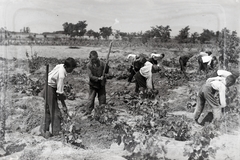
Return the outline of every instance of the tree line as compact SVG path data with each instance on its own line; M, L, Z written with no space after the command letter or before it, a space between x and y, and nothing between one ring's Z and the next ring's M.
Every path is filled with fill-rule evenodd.
M91 36L96 40L103 38L108 40L110 36L114 36L115 39L120 39L124 42L129 43L138 41L137 42L147 46L148 43L161 44L177 43L182 44L213 44L216 46L220 56L221 61L225 63L221 66L228 66L228 63L238 63L239 54L239 44L240 40L238 36L236 31L231 31L225 27L220 31L215 32L204 28L202 33L193 32L195 33L190 33L190 28L188 25L180 30L178 35L174 37L171 37L171 29L169 25L165 26L159 25L154 26L150 29L144 32L131 32L133 33L122 32L119 30L113 30L111 26L109 27L101 27L98 32L93 31L92 29L88 30L86 29L88 25L85 21L79 21L75 24L66 22L62 25L64 30L52 32L56 34L59 33L64 34L70 36L70 39L75 39L75 37L82 37L86 35L90 38ZM11 34L14 34L14 32L7 31L7 28L0 28L0 43L4 39L11 38ZM23 33L30 33L30 27L25 27L20 31ZM29 34L29 39L33 42L36 38L36 34L32 35ZM48 34L52 34L49 32L43 33L45 40ZM59 39L52 39L57 42Z
M92 37L95 39L100 39L101 37L107 40L111 35L118 39L121 37L124 40L128 40L130 43L132 39L136 38L140 38L142 42L142 43L146 43L151 39L156 39L156 41L163 42L169 42L173 40L178 42L179 43L201 43L201 44L214 42L218 42L222 39L220 38L227 35L224 34L230 34L236 37L239 42L239 37L238 39L236 30L231 33L229 32L231 31L226 28L222 29L222 31L217 31L215 32L211 30L205 29L204 28L202 33L199 33L195 32L191 34L190 31L190 27L188 26L185 27L180 30L178 35L173 38L171 38L171 32L172 30L169 25L166 26L158 25L151 27L151 29L144 32L131 32L133 33L122 32L118 30L113 31L112 27L101 27L98 32L92 30L92 29L88 30L86 29L88 24L84 21L79 21L79 22L75 24L66 22L63 25L63 33L70 36L71 37L81 37L85 35L87 35L89 38Z

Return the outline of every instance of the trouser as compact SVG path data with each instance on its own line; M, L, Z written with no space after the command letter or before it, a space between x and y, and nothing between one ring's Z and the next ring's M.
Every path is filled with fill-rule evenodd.
M132 82L132 80L136 72L134 70L132 65L129 69L130 75L129 73L128 82Z
M204 84L198 93L197 100L197 104L194 113L194 118L196 122L202 125L203 125L207 122L211 122L213 119L219 119L221 115L221 109L218 102L214 96L216 90L213 89L210 84ZM207 103L209 105L206 105L206 101Z
M141 75L140 72L137 72L135 75L135 81L136 79L135 86L136 84L135 88L135 92L138 93L139 92L139 88L141 87L145 89L147 89L146 78Z
M186 60L185 60L180 57L179 59L179 63L181 68L181 71L184 72L186 71L186 67L187 63Z
M98 94L98 96L99 106L103 104L106 104L106 91L105 86L99 88L95 88L91 86L89 86L89 92L88 105L88 109L87 107L88 112L91 112L94 108L94 103L96 95Z
M61 129L61 114L60 110L58 106L58 101L57 97L56 88L55 88L48 86L48 102L47 100L48 107L47 105L45 114L46 122L44 118L40 130L45 132L48 131L49 131L49 127L50 123L52 126L52 118L54 114L53 122L54 120L53 124L52 129L53 127L52 134L54 135L58 135ZM45 88L43 92L44 100L45 98ZM52 108L54 111L54 113L52 113Z

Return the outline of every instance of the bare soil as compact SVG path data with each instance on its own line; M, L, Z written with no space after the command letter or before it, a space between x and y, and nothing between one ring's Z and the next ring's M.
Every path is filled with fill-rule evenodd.
M126 77L128 68L130 64L125 58L127 54L132 53L149 55L152 50L144 48L132 49L113 48L113 52L110 56L110 71L108 78L106 87L107 93L107 104L104 109L99 106L96 97L96 108L91 117L83 116L83 111L87 103L88 93L88 78L86 72L86 64L88 61L88 55L91 50L95 50L99 53L100 58L104 59L108 51L108 47L81 47L78 49L71 49L66 46L50 46L46 47L42 46L32 48L17 46L4 46L6 51L1 57L9 59L1 59L1 104L4 108L6 121L4 141L0 147L0 159L6 160L13 159L18 159L22 160L29 159L56 159L110 160L114 159L118 160L129 159L188 159L190 155L185 152L193 153L194 146L190 145L195 142L194 138L196 133L205 129L195 123L192 116L196 102L197 92L208 76L196 74L197 62L190 62L187 72L190 80L185 79L179 71L178 58L181 53L169 51L164 49L157 49L158 52L164 52L166 56L165 59L169 65L164 66L166 70L160 73L154 74L154 84L159 93L154 99L145 99L138 97L134 97L134 83L128 84ZM65 58L70 56L76 58L80 65L74 72L67 77L66 82L71 85L72 100L67 99L66 102L70 114L73 118L69 120L64 116L63 126L64 132L61 136L46 139L40 135L39 127L44 117L44 101L36 87L37 86L42 89L44 83L45 67L43 62L34 72L31 72L25 54L26 50L29 53L37 53L38 57L55 58L60 61ZM240 157L239 128L239 110L234 110L234 112L229 112L228 121L224 120L216 131L218 135L211 139L210 143L207 147L208 152L211 148L216 150L215 155L207 157L210 159L227 159L236 160ZM231 102L232 108L239 109L238 101L239 99L239 81L232 87L237 89L237 94ZM178 133L182 128L177 126L177 122L187 125L187 132L183 140L177 139ZM50 70L57 62L57 60L52 60L50 64ZM230 118L235 116L236 119ZM5 119L1 116L1 120Z

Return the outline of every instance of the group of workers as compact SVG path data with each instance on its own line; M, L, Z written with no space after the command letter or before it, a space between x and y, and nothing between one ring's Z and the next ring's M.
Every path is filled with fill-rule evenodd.
M198 124L203 125L207 122L211 122L215 118L220 118L221 109L226 106L225 94L227 88L235 83L237 77L230 72L223 70L219 70L217 73L217 77L209 78L206 82L201 88L198 94L197 103L194 114L194 119ZM67 58L63 64L56 65L56 66L48 75L48 97L44 97L47 101L48 104L47 113L45 116L46 120L42 124L40 130L43 136L45 137L50 134L49 129L49 124L53 125L51 135L58 135L61 130L61 115L60 110L58 104L58 100L63 101L66 99L63 92L64 84L64 79L67 75L67 73L71 73L73 69L77 67L76 61L72 58ZM135 92L138 93L140 88L155 90L152 77L153 72L154 73L158 72L163 69L160 63L165 56L164 54L160 54L152 53L149 58L144 56L140 56L133 54L129 54L126 59L131 60L131 65L129 69L130 74L127 82L132 83L134 78L135 86ZM90 51L89 57L90 61L87 65L87 71L89 78L89 97L87 105L83 115L90 115L94 109L94 105L95 97L98 96L99 106L106 104L106 79L103 75L109 71L109 67L106 63L99 59L97 51ZM199 61L207 68L211 67L211 52L209 52L204 55L204 53L200 53L200 59ZM185 73L187 61L193 56L182 56L178 59L182 70ZM217 91L220 95L220 105L214 96ZM210 109L205 106L206 101L209 105ZM65 111L67 112L67 107L63 106ZM211 110L206 114L205 110ZM53 118L54 124L52 121Z

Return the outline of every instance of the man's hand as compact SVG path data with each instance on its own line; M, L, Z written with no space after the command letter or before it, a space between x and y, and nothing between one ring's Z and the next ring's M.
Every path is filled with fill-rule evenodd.
M68 110L66 106L62 106L64 107L62 108L65 113L68 111Z
M57 96L59 100L66 100L66 96L63 94L58 94L58 96Z
M102 76L97 79L99 80L103 80L105 78Z

